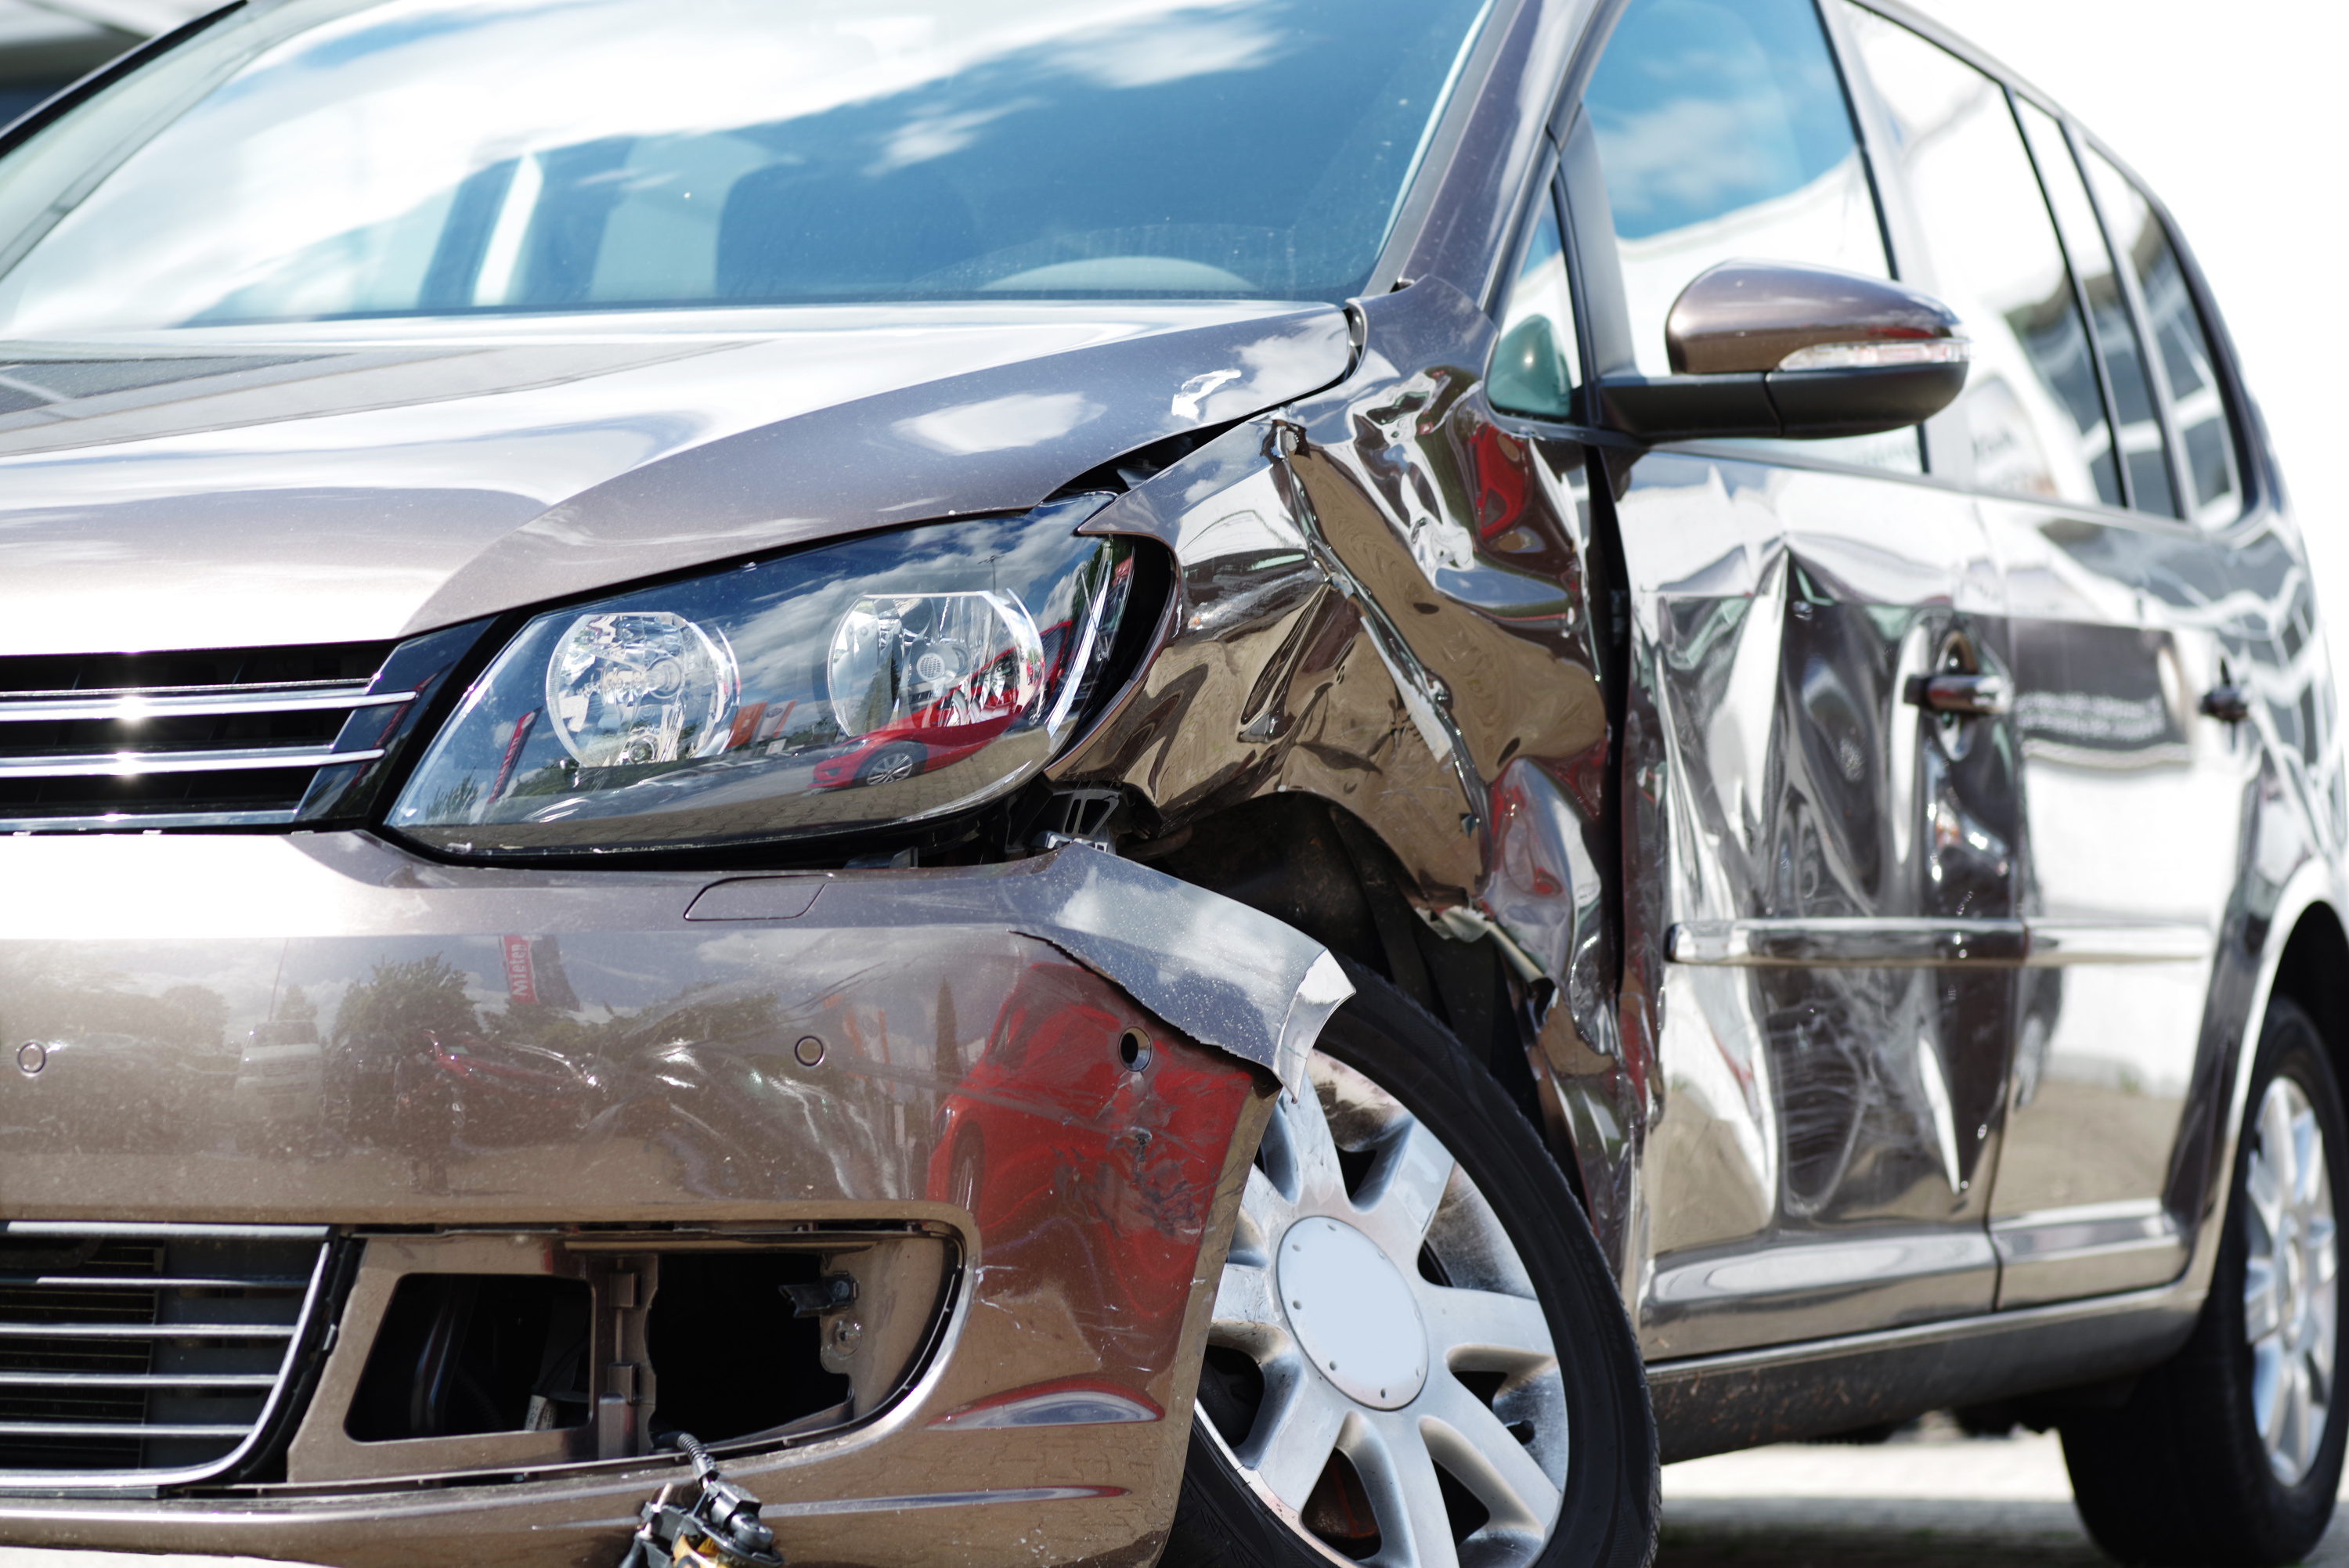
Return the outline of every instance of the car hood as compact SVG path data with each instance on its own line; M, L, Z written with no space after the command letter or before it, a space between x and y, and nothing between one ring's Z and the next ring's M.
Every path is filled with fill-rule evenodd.
M1337 380L1350 356L1346 315L1333 305L1134 304L903 305L541 320L528 324L413 323L252 332L181 331L137 341L5 346L0 358L0 655L349 642L388 638L705 562L892 523L1030 508L1077 476L1139 446L1278 406Z

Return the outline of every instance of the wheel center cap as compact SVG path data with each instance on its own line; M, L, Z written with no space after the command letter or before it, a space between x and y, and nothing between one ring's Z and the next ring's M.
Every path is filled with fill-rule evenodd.
M1403 1274L1376 1244L1354 1227L1324 1216L1310 1216L1293 1223L1279 1244L1277 1277L1285 1311L1305 1355L1323 1376L1352 1400L1378 1409L1397 1409L1414 1399L1426 1381L1428 1336L1413 1293Z

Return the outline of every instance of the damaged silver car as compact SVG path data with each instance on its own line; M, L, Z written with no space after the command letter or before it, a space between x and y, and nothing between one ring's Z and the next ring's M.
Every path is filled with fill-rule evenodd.
M0 1541L379 1563L1642 1565L1653 1550L1659 1461L1960 1408L1973 1425L2059 1427L2089 1528L2130 1560L2287 1562L2323 1532L2343 1467L2336 1200L2349 1013L2334 700L2303 549L2217 311L2176 229L2131 174L2036 92L1887 0L1001 0L988 5L632 0L240 0L81 83L0 135Z

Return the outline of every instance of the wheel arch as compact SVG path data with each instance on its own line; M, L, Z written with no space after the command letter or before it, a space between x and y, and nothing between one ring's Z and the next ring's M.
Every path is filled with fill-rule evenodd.
M2319 900L2302 910L2281 950L2270 995L2287 996L2310 1016L2325 1045L2326 1053L2338 1080L2349 1085L2349 933L2345 934L2339 913L2330 901Z
M2349 1084L2349 981L2327 982L2327 972L2349 977L2349 931L2341 915L2349 884L2329 855L2312 852L2264 901L2267 910L2247 909L2243 924L2258 956L2242 965L2248 995L2239 1015L2241 1027L2230 1044L2228 1069L2208 1144L2208 1173L2194 1234L2191 1260L2179 1284L2196 1299L2207 1289L2232 1191L2236 1159L2260 1038L2272 997L2288 995L2314 1019L2335 1071ZM2220 967L2228 966L2223 944Z
M1134 848L1154 868L1268 914L1385 979L1451 1031L1512 1099L1550 1148L1587 1212L1590 1204L1577 1149L1560 1114L1535 1036L1526 991L1490 937L1466 943L1433 927L1412 900L1402 861L1372 828L1337 801L1304 790L1257 796L1193 821L1162 851L1146 842Z

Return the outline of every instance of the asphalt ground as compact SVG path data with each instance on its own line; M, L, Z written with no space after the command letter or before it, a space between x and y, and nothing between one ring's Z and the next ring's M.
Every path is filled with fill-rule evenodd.
M1656 1568L2110 1568L2078 1524L2057 1439L2022 1432L2002 1439L1967 1439L1945 1418L1930 1418L1879 1446L1785 1445L1671 1465L1662 1473L1666 1511ZM0 1547L0 1568L285 1568L245 1559L140 1556ZM2349 1568L2349 1509L2344 1509L2309 1564Z
M1671 1465L1663 1471L1664 1520L1656 1568L2112 1568L2084 1531L2074 1509L2058 1438L2019 1431L2008 1438L1968 1439L1945 1417L1937 1416L1875 1446L1784 1445ZM2309 1563L2349 1567L2349 1509L2343 1510Z

